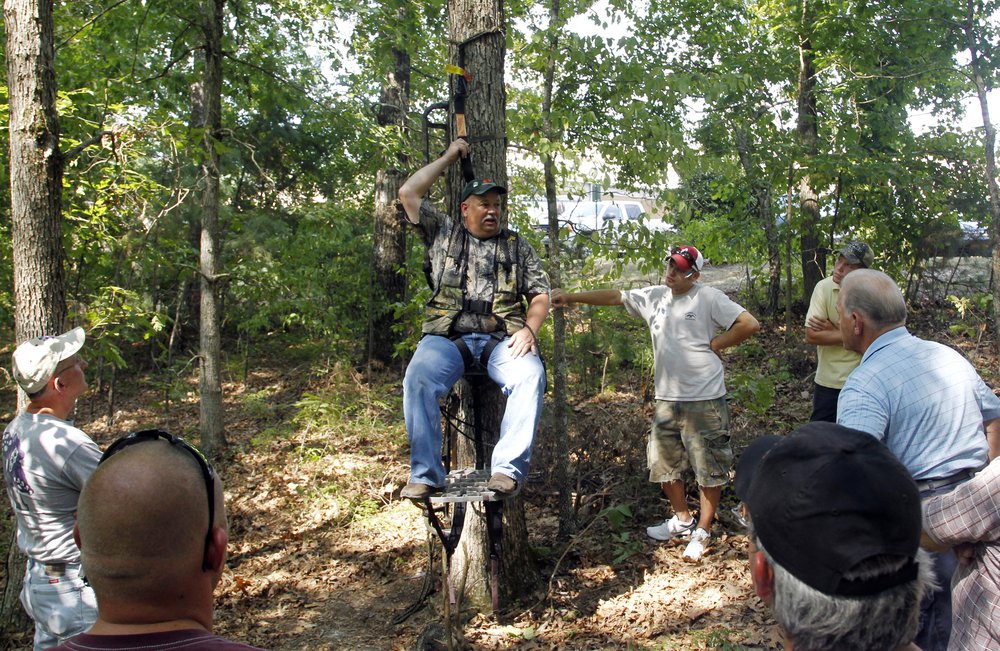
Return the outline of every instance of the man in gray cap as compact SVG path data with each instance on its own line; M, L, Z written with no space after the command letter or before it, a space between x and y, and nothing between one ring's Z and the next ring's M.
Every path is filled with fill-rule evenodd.
M31 339L18 346L13 355L13 376L28 397L27 406L7 426L2 437L3 473L7 493L16 517L18 546L28 557L21 598L25 610L35 623L34 649L46 649L92 626L97 616L96 598L80 572L80 554L73 538L74 518L81 489L98 464L102 453L95 443L69 420L78 399L87 389L85 374L87 363L79 353L85 341L84 329L76 328L61 335Z
M849 241L838 250L833 273L819 282L814 288L806 317L805 342L817 346L817 368L814 382L813 407L810 421L836 422L837 406L840 391L850 373L860 363L860 355L853 351L845 349L839 327L839 318L836 307L841 282L851 271L870 267L874 258L873 250L865 243L860 241Z

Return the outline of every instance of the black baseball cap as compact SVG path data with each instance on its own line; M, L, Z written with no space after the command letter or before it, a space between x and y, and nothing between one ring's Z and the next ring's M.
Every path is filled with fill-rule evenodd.
M763 458L777 442L781 441L784 437L777 435L766 435L751 442L741 455L737 462L734 483L734 489L738 499L745 502L747 494L755 469Z
M743 499L760 542L774 560L798 579L824 594L844 596L872 595L916 579L918 567L915 561L921 534L921 509L918 488L906 469L881 441L868 434L832 423L814 421L783 437L768 438L753 452L757 460L738 464L735 485L745 487ZM909 559L898 571L865 579L845 579L844 575L861 563L878 555Z
M460 201L464 202L470 195L481 195L491 190L497 190L502 195L507 193L507 189L495 183L488 179L474 179L466 184L460 196Z

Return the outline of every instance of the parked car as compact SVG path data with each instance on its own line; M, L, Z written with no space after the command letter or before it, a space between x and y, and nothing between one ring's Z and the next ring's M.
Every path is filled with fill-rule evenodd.
M611 230L615 227L629 221L642 221L650 230L659 231L673 230L670 225L660 220L651 218L641 202L634 200L603 200L596 203L585 198L570 200L561 197L557 202L557 212L560 225L569 228L569 236L580 235L589 235L597 231ZM528 211L537 229L544 230L548 227L546 203L542 200L534 204L535 208Z

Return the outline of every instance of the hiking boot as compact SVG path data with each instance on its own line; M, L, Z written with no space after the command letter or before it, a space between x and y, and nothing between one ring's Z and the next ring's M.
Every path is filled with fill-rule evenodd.
M676 515L656 526L647 527L646 531L648 536L657 540L666 541L675 538L688 538L696 527L696 522L693 518L689 523L683 523L679 521Z
M711 537L709 532L701 528L697 528L691 535L690 540L683 553L683 560L694 563L699 563L709 542Z
M440 492L441 489L428 484L416 482L410 482L401 490L400 497L402 498L417 501L423 500Z
M518 482L512 478L502 473L494 473L487 484L486 488L497 496L510 496L517 492L518 486Z

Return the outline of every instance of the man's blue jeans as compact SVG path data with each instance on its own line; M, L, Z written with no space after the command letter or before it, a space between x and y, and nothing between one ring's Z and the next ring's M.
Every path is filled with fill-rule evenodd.
M407 368L404 379L404 416L411 449L411 482L428 484L437 487L444 486L445 472L441 459L442 437L440 401L464 373L464 362L456 345L448 337L428 335L422 338ZM541 413L546 380L544 366L538 356L531 353L515 358L508 347L509 339L505 338L497 344L490 357L487 370L489 376L508 398L501 424L499 438L492 455L491 473L504 473L522 484L530 466L531 446ZM474 333L462 337L474 358L478 359L490 339L490 335Z

